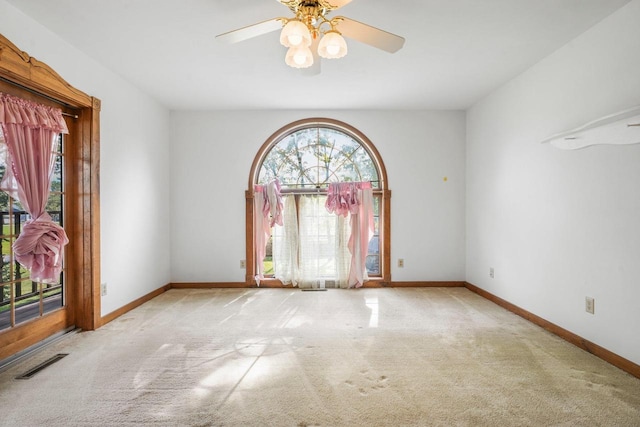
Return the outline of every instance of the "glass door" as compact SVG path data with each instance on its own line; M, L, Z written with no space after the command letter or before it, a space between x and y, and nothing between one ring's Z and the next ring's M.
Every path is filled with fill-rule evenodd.
M1 243L0 250L1 282L0 303L0 332L42 317L51 312L62 309L66 306L66 298L64 282L64 269L57 284L44 284L31 280L29 271L19 264L15 259L12 247L26 222L31 219L20 204L9 196L6 192L0 191L0 223L2 227L0 234ZM47 211L55 222L64 227L64 214L64 146L65 138L60 134L56 146L56 158L50 195L47 206ZM4 177L7 165L0 159L0 180ZM4 148L1 140L0 147Z

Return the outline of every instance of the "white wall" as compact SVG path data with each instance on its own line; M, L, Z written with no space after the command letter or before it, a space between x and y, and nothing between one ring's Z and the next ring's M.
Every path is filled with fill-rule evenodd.
M76 49L3 0L0 0L0 32L22 50L51 66L72 85L102 101L101 124L101 239L102 282L108 283L108 295L102 298L102 315L106 314L168 283L170 274L169 207L169 112L155 101L121 78Z
M391 215L392 279L397 281L430 280L464 280L464 256L465 116L464 112L339 111L256 111L172 112L172 181L171 185L172 231L171 273L173 282L243 282L245 273L238 264L245 256L245 198L251 165L258 150L270 135L286 124L303 118L326 117L346 122L363 132L379 150L387 170L392 197ZM396 267L396 258L405 258L405 268Z
M467 281L635 362L640 364L640 340L635 326L640 325L640 215L640 146L599 146L576 151L561 151L538 141L551 134L570 129L596 118L640 104L640 0L635 0L471 108L467 117ZM585 296L595 297L595 316L585 313ZM489 277L489 267L495 267L495 279Z

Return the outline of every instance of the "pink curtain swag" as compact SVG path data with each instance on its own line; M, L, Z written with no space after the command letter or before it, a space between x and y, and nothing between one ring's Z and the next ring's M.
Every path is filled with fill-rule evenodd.
M361 287L367 278L366 263L369 242L374 233L373 198L371 182L344 182L329 184L325 206L328 211L345 217L350 216L351 233L348 244L351 255L351 262L348 279L348 286L353 287ZM256 279L258 283L264 276L263 261L266 255L266 246L271 234L271 229L275 224L283 226L283 205L280 183L277 179L266 185L254 185L254 216L255 220L254 239L256 250Z
M61 110L15 97L7 94L0 93L0 124L4 140L4 144L6 171L0 184L0 188L21 204L31 217L24 226L20 235L13 245L13 250L17 261L31 272L31 280L49 284L58 283L62 269L64 246L69 242L64 229L54 222L46 211L46 207L49 196L55 160L55 144L58 134L68 132Z
M349 271L348 282L349 287L361 287L367 278L366 263L369 242L374 233L375 229L373 210L373 195L371 182L341 182L329 184L327 199L325 205L328 212L345 217L350 216L351 233L348 244L351 255L351 263Z
M260 280L264 278L264 266L263 262L266 255L266 249L267 243L271 235L271 229L275 224L283 226L283 201L281 195L281 184L277 179L265 185L254 185L254 218L255 223L254 234L254 239L256 250L256 270L257 274L255 278L258 284Z

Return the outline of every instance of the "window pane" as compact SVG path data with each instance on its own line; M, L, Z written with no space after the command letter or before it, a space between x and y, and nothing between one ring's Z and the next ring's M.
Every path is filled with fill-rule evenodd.
M272 234L267 242L265 257L263 264L264 275L271 278L274 274L273 251L274 233L283 227L272 227Z
M18 263L16 262L14 266L14 279L18 282L14 284L15 288L15 298L20 297L37 291L37 284L30 280L30 272Z
M0 191L0 212L4 212L6 216L7 211L8 213L9 207L9 198L8 194L3 191ZM0 165L0 181L1 181L5 171L5 167L4 165Z
M46 209L49 214L54 222L62 226L62 203L63 197L61 193L56 193L52 192L49 197L47 204Z
M10 317L10 297L11 289L9 285L0 286L0 330L7 328L11 326Z
M1 271L2 281L4 283L13 280L11 266L10 258L9 255L3 254L1 263L2 263ZM3 242L3 247L4 245L4 240Z
M55 151L58 153L63 153L63 135L61 132L59 135L58 133L57 141L55 145Z
M23 210L19 204L15 203L14 204L13 217L15 230L13 232L19 234L22 230L27 221L31 219L31 216Z
M43 308L44 314L61 308L64 304L62 290L62 285L41 285L44 287L43 292L43 299L44 303Z
M366 263L367 273L372 276L379 275L380 275L379 255L368 255L366 259Z
M368 255L366 259L366 263L367 273L371 276L381 276L380 264L381 242L379 237L380 207L381 195L374 195L374 235L370 241L368 247Z
M33 318L40 317L40 298L37 285L28 280L24 280L15 284L16 293L15 296L15 314L16 324L20 323Z
M63 175L62 158L61 156L57 156L55 161L54 166L52 177L51 191L59 192L62 191L62 183Z

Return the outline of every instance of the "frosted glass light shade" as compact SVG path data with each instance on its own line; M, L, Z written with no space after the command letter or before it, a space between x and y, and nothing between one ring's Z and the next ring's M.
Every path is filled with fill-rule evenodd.
M281 32L280 39L280 43L286 47L309 46L311 43L311 35L309 30L305 24L298 20L290 20L284 27Z
M287 52L285 59L286 64L292 67L297 68L306 68L312 66L314 61L313 56L311 51L308 46L299 46L297 47L291 47Z
M318 53L322 58L331 59L341 58L346 55L348 50L346 42L342 36L338 31L332 30L325 33L325 34L320 41L318 48Z

